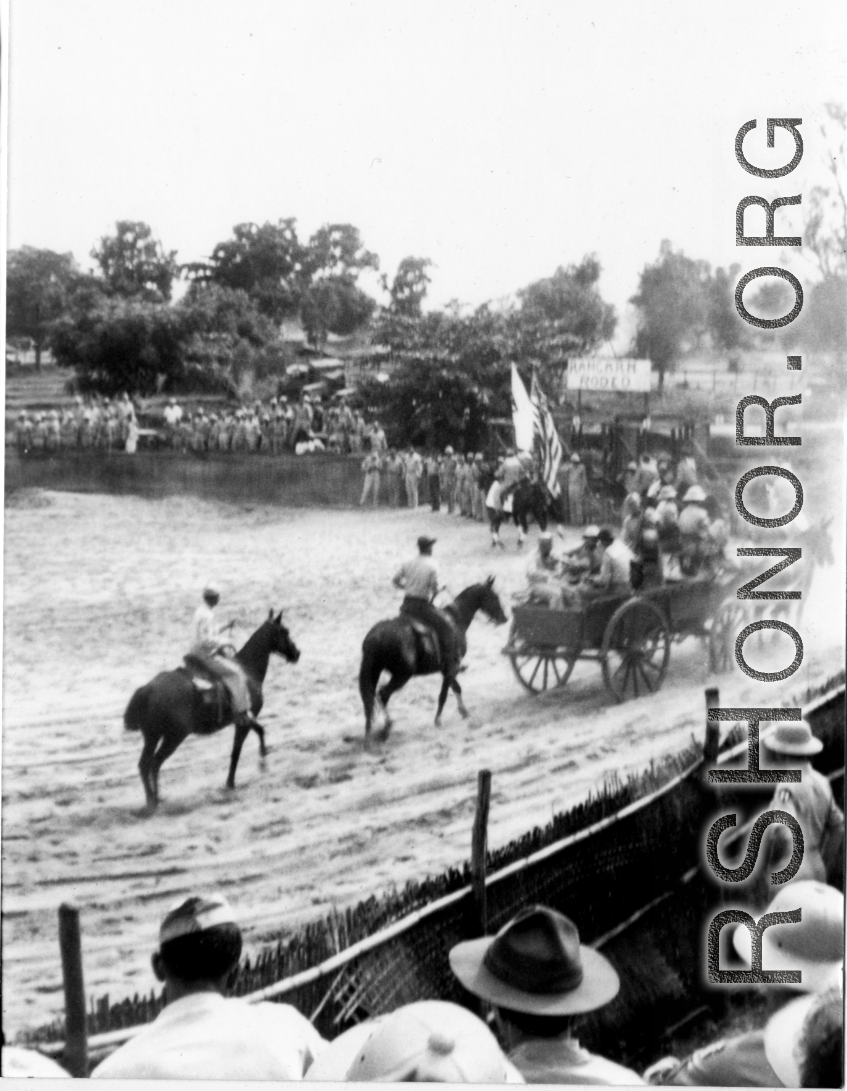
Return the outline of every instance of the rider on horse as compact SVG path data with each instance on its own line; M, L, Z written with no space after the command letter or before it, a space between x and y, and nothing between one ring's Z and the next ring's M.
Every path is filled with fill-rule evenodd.
M419 552L417 556L404 563L393 578L394 585L405 592L400 609L401 614L423 623L434 631L440 651L441 665L446 666L449 661L456 658L456 636L453 624L447 615L432 604L432 600L441 588L437 567L432 559L432 548L436 540L422 535L417 541Z
M220 600L220 593L216 585L208 582L203 592L203 603L195 612L192 625L193 641L192 647L186 658L190 665L197 664L213 678L223 682L231 696L233 720L237 726L252 723L249 691L244 673L237 664L227 657L224 649L231 646L224 636L225 630L219 630L214 610Z

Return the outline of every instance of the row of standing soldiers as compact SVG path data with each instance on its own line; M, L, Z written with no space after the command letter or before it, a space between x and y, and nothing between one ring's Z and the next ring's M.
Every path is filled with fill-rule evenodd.
M412 446L400 451L392 448L385 453L373 451L363 459L362 468L364 479L360 505L371 504L376 507L384 491L390 506L399 506L404 500L407 507L416 507L421 503L429 503L433 512L440 511L443 505L449 514L457 514L480 521L485 520L485 495L494 477L497 466L478 452L461 455L448 446L442 455L435 451L424 457Z
M18 413L15 424L15 444L20 454L41 450L55 451L61 448L78 448L123 449L132 448L138 437L138 427L135 405L125 393L121 398L86 401L77 396L73 406L58 410L28 412L23 409Z

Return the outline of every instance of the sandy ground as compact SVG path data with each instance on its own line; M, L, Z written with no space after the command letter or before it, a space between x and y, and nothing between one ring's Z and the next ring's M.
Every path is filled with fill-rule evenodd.
M450 697L441 730L432 726L438 679L417 679L393 699L394 732L381 753L368 754L361 745L363 718L356 682L362 638L371 624L396 612L399 598L389 578L423 531L437 536L436 557L453 592L492 573L508 613L527 561L510 537L508 551L492 555L482 526L429 511L322 512L235 507L184 499L161 501L34 492L14 495L6 510L3 723L3 1015L7 1036L58 1015L62 1008L56 908L71 899L82 908L85 978L88 995L120 997L153 987L149 958L161 914L175 898L198 886L221 886L236 903L252 947L275 931L467 859L478 769L494 773L489 843L496 847L574 803L613 774L623 776L702 735L708 668L702 642L692 638L675 646L663 691L622 705L610 705L596 664L578 664L566 689L531 698L519 685L501 653L508 632L477 619L469 632L468 670L461 678L471 718L462 722ZM146 818L137 765L141 739L122 728L122 712L133 690L160 670L179 665L203 582L211 576L223 585L221 620L237 617L242 638L280 606L303 655L296 667L272 659L264 692L270 754L262 770L254 736L245 744L235 793L223 789L232 732L188 740L162 769L162 808ZM843 546L831 571L818 573L802 628L807 654L802 668L782 687L751 682L738 671L720 678L722 703L750 705L794 701L841 666Z

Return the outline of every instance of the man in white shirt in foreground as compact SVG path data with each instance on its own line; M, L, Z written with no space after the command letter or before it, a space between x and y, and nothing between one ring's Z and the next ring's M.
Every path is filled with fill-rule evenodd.
M156 978L165 983L166 1006L159 1016L94 1070L94 1078L134 1079L300 1080L326 1043L303 1015L290 1005L263 1002L255 1004L226 996L228 981L241 956L242 934L230 906L222 896L189 896L166 915L160 929L160 946L151 959Z

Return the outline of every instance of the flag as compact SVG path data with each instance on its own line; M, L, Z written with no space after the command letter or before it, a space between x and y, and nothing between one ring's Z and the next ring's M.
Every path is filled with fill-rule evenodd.
M516 450L532 452L535 423L535 415L532 403L515 365L511 364L511 371L512 411L515 432Z
M535 370L533 370L530 399L534 417L534 429L538 452L542 468L542 479L553 496L558 496L560 492L558 474L563 452L547 399L540 387Z

